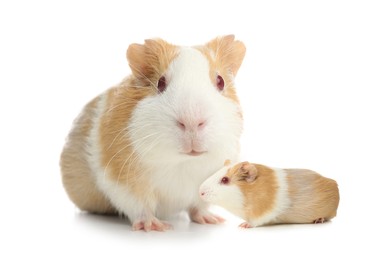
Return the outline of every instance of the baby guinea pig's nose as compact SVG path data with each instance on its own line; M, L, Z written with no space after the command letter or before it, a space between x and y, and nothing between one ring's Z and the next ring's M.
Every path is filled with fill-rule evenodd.
M204 198L208 196L210 192L208 188L202 187L199 189L199 193L200 197Z

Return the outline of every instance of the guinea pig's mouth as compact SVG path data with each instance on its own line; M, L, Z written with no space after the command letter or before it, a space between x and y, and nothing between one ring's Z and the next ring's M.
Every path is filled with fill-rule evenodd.
M187 155L194 156L199 156L205 153L206 152L200 152L192 150L191 152L186 153Z

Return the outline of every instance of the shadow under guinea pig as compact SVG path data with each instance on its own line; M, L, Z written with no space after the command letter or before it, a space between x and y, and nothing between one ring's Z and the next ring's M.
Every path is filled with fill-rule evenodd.
M152 236L172 237L173 238L178 236L181 238L186 237L190 239L202 238L208 235L217 229L221 229L226 228L227 223L214 225L210 224L205 224L203 225L191 222L187 214L183 212L172 217L166 220L165 221L171 224L174 228L163 232L153 231L149 232L139 231L133 231L131 224L127 218L118 214L112 215L103 215L84 212L77 212L74 219L75 225L79 228L88 229L88 231L96 232L109 233L126 234L126 236L140 236L138 237L151 236L147 234L157 234Z

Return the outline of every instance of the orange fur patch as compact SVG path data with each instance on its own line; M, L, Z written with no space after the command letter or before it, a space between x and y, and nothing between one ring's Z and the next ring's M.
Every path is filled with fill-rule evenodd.
M209 61L210 69L210 78L212 82L216 82L217 75L221 75L225 81L225 88L222 93L222 94L231 99L235 102L239 104L239 99L238 99L234 85L234 78L237 72L240 67L245 55L246 50L245 46L242 42L235 40L233 35L227 35L229 36L219 37L214 39L203 46L198 46L194 47L202 52Z
M74 127L68 136L68 140L62 152L60 162L62 177L62 181L69 197L80 209L95 213L112 214L117 212L111 205L107 198L98 190L95 181L95 179L87 162L86 141L92 126L92 122L98 100L96 97L94 100L87 104L79 117L74 123Z
M144 45L138 44L133 44L129 45L127 52L127 57L129 65L132 70L134 77L135 81L135 85L144 86L155 86L160 78L165 72L172 61L178 54L178 47L174 45L170 44L165 41L161 39L152 39L146 40Z
M289 196L292 202L292 206L282 215L278 217L280 223L313 223L314 220L321 218L325 218L326 221L336 216L339 202L339 192L337 184L334 180L324 177L310 170L300 169L286 169L287 176L286 176L289 188Z
M226 176L230 178L233 183L239 187L243 194L245 199L244 204L245 219L249 221L253 219L256 219L262 216L274 208L274 206L276 199L276 194L278 187L277 179L273 170L263 165L257 164L251 164L256 167L258 175L257 179L250 183L243 179L241 179L240 173L243 163L240 163L229 169Z
M101 162L108 176L115 181L122 184L127 185L137 194L136 188L141 189L148 186L139 184L143 180L141 169L136 159L136 155L133 152L129 137L128 127L132 112L139 101L155 93L153 89L149 87L142 87L136 88L130 87L118 87L110 89L107 94L107 105L100 122L100 140L102 152ZM142 195L145 191L139 191Z

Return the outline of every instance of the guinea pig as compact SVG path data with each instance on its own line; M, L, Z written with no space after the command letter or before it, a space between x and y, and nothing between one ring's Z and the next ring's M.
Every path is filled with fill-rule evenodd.
M163 231L171 228L170 224L162 220L182 211L188 212L191 220L198 223L218 224L224 220L208 211L208 204L199 198L198 191L200 184L220 168L226 158L238 158L239 142L242 130L242 113L234 84L234 80L244 58L246 49L244 44L231 35L216 38L203 45L189 47L174 45L160 39L145 40L144 44L131 44L127 50L127 59L132 73L119 84L109 89L89 102L75 120L61 155L60 165L64 187L71 200L82 210L94 213L107 214L120 214L126 216L132 224L133 230L152 230Z
M254 164L247 162L242 162L232 166L227 160L224 167L211 176L200 186L199 193L201 198L206 202L215 204L224 208L245 220L239 227L248 228L264 225L295 223L322 223L335 217L339 202L339 192L337 183L333 179L326 178L317 173L310 170L302 169L285 169L273 168L258 164Z

